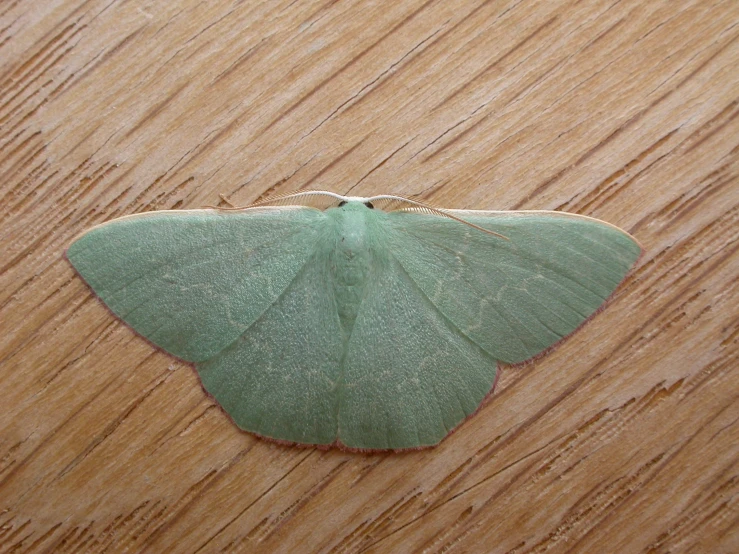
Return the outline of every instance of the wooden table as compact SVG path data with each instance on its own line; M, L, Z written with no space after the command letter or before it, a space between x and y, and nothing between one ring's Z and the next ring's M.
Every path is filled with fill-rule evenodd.
M0 552L651 552L739 553L739 289L739 4L735 1L403 1L399 2L301 1L5 1L0 4L0 212L2 220L0 372ZM489 209L556 209L591 215L625 228L644 244L646 253L607 309L547 357L525 367L504 369L494 400L437 448L412 453L363 455L274 445L237 430L205 394L190 366L154 349L108 312L70 268L62 253L74 236L94 224L135 212L217 204L221 193L237 204L304 187L361 195L386 192L414 196L441 207Z

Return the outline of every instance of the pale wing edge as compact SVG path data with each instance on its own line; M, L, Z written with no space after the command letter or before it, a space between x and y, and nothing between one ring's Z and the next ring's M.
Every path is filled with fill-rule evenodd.
M210 208L160 210L125 215L97 224L83 231L75 236L70 242L70 245L89 233L98 229L121 221L125 221L155 217L167 214L180 216L228 214L243 213L247 212L251 213L272 212L294 210L315 210L315 208L299 205L292 205L288 206L261 206L224 210L217 208Z
M632 240L644 251L644 246L632 235L623 229L613 224L603 220L589 216L567 212L548 210L477 210L452 209L444 209L443 212L448 212L460 218L480 216L485 217L512 217L520 216L524 217L529 215L536 216L548 216L560 218L581 220L604 225L612 229L621 233Z

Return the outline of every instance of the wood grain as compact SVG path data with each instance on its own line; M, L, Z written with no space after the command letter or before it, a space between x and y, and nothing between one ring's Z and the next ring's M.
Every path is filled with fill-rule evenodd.
M739 240L739 2L726 1L416 0L397 2L301 1L213 1L7 0L0 2L0 365L0 552L554 552L739 553ZM205 395L191 367L154 349L105 311L62 257L73 236L94 224L137 211L215 205L219 192L242 206L265 195L308 187L361 195L388 192L419 197L438 206L485 209L561 209L598 217L631 231L647 252L608 308L551 354L527 366L505 369L493 401L438 448L414 453L362 455L272 445L237 430Z

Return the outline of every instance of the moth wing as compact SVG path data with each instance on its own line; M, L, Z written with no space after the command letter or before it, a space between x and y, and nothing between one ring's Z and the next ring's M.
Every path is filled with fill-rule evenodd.
M330 269L330 259L326 249L319 248L276 300L244 333L227 347L209 359L195 364L205 389L212 394L240 428L270 438L297 443L331 445L337 437L337 392L341 377L341 364L345 340L337 310Z
M325 228L325 215L318 210L307 208L249 208L240 212L220 212L216 210L161 211L123 217L92 228L76 239L67 251L67 258L102 301L119 317L141 335L168 352L185 360L198 362L212 357L237 339L279 298L310 259Z
M594 219L555 213L450 211L459 218L505 236L508 241L448 218L411 211L389 212L384 223L384 246L359 311L347 349L338 419L339 441L349 446L363 448L408 448L436 444L476 409L494 385L498 362L518 363L537 355L573 331L593 314L614 291L640 254L641 248L626 232Z
M501 362L519 363L537 355L571 333L598 310L615 290L641 254L641 247L628 233L612 225L592 218L558 212L493 212L449 210L451 214L480 227L505 236L508 240L488 234L453 219L411 212L393 212L388 214L390 247L400 265L423 294L463 335Z
M383 449L405 449L436 444L467 416L475 411L494 383L497 370L496 360L457 329L430 301L395 258L390 256L374 267L347 346L338 414L338 437L342 444L354 448Z

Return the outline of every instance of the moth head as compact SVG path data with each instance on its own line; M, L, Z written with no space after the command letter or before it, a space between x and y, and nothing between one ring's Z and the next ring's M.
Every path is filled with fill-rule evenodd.
M446 210L434 207L419 201L395 195L383 195L368 197L343 196L329 191L318 191L306 190L271 197L255 203L247 207L276 206L304 206L324 210L331 208L350 209L377 209L385 212L406 211L444 217L458 221L485 233L507 240L505 236L478 226L464 220Z
M374 209L374 204L370 201L363 198L350 199L351 198L346 200L342 200L336 205L340 208L347 207L363 206L369 209Z
M344 196L331 192L306 190L273 196L256 202L246 207L281 206L302 206L325 210L331 208L355 209L359 207L363 209L379 209L383 211L392 211L413 206L412 202L398 196L380 196L372 197Z

